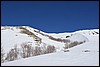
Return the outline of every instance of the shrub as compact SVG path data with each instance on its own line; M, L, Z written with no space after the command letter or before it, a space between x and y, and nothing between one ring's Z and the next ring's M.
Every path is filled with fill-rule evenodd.
M42 53L41 47L36 46L34 50L34 55L36 56L37 55L41 55Z
M62 42L67 43L71 41L67 39L63 39Z
M46 44L45 43L42 47L41 45L41 50L42 50L41 54L46 54L47 52Z
M19 27L21 30L22 28L21 33L23 33L29 35L29 36L34 38L36 42L40 44L42 39L35 35L34 33L23 27Z
M15 48L10 50L8 54L7 52L7 58L6 56L5 60L10 61L12 61L18 59L18 54L17 45Z
M2 46L1 48L1 63L5 62L4 61L4 58L5 54Z
M54 50L56 50L54 46L48 45L47 48L47 53L52 53L56 51Z
M64 52L69 52L69 50L64 50Z
M69 48L75 46L79 44L77 43L79 42L75 41L69 44Z
M21 45L22 51L21 56L24 58L32 56L32 48L31 44L23 43Z
M86 50L83 52L90 52L90 50Z
M65 43L64 49L67 49L75 46L83 43L84 42L79 42L75 41L70 43Z
M32 44L28 44L29 42L28 43L26 42L21 44L21 48L19 50L19 47L18 49L16 45L15 48L11 49L7 54L6 58L4 59L7 61L13 61L19 58L19 57L26 58L33 56L35 56L43 54L51 53L56 51L55 47L50 45L48 45L44 43L43 44L45 45L41 46L38 46L32 47ZM3 55L2 54L2 56L3 56ZM3 60L2 61L3 63Z

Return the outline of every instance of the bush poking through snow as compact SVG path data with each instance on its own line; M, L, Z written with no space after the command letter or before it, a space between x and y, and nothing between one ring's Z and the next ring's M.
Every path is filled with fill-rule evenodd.
M74 42L68 43L66 43L64 49L67 49L75 46L81 44L85 42L81 42L75 41Z
M23 27L19 27L21 30L22 28L21 33L23 33L29 35L29 36L34 38L38 43L39 41L39 45L41 42L41 38L40 38L33 33L27 29Z
M85 50L82 52L90 52L90 50Z
M64 50L64 52L69 52L69 50Z

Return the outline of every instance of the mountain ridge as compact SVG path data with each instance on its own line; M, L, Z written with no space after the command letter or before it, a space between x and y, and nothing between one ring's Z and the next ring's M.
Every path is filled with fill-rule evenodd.
M56 52L63 51L67 52L65 51L68 50L73 49L79 46L82 46L84 44L89 43L89 44L93 42L94 44L95 40L98 40L99 36L99 29L84 30L74 31L76 32L57 33L59 34L53 33L46 33L37 29L33 28L29 26L1 26L1 43L4 49L4 51L7 57L7 54L10 50L14 48L14 46L15 46L19 47L17 48L21 50L21 45L24 44L30 45L34 48L37 47L45 47L43 46L48 47L50 45L54 46L56 50ZM22 57L18 57L19 59ZM95 47L97 48L96 45Z

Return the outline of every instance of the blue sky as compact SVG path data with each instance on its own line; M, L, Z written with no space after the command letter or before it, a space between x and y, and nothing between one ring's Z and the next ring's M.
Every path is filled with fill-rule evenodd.
M1 25L13 25L11 26L20 25L27 25L43 31L46 32L57 32L55 33L62 32L66 32L78 30L83 29L88 29L99 28L99 1L1 1Z

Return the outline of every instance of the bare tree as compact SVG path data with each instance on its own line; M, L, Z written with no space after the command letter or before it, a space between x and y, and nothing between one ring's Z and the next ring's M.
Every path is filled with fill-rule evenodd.
M22 45L21 43L22 52L23 53L21 53L23 58L29 57L32 56L32 50L33 52L31 44L23 43Z
M54 46L48 45L47 48L47 53L52 53L56 50Z
M7 53L7 58L6 56L5 60L10 61L12 61L18 59L18 53L19 55L18 49L16 44L15 47L12 49Z
M34 55L36 56L37 55L41 55L42 52L41 47L36 46L34 50Z
M5 62L4 61L4 57L5 55L3 47L1 45L1 63Z
M75 46L83 43L83 42L74 41L74 42L69 43L65 43L64 49L67 49Z
M47 52L46 44L45 44L41 47L42 53L42 54L46 54Z

